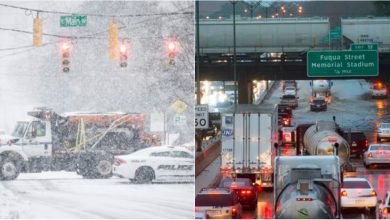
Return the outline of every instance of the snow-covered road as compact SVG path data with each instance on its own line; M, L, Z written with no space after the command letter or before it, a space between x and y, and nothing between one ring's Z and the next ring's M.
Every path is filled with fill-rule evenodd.
M25 174L21 174L17 180L0 182L0 219L9 218L124 218L158 218L173 219L171 218L189 219L193 219L194 195L194 184L151 184L141 185L129 183L126 179L122 179L114 177L109 179L84 179L74 173L66 172L42 172L44 173Z

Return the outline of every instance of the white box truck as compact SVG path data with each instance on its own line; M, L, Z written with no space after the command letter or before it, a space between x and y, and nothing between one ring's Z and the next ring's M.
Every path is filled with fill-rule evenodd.
M278 143L278 126L277 122L278 118L276 106L250 105L237 105L236 109L233 108L225 112L221 113L222 119L222 123L221 127L222 133L221 146L222 144L221 161L221 172L222 176L234 177L242 177L249 178L255 183L263 187L273 187L273 162L275 154L274 143Z

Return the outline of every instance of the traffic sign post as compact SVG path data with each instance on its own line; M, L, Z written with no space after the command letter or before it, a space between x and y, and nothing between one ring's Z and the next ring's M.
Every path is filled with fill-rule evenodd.
M83 27L87 25L87 16L61 16L60 19L60 26L63 27Z
M209 126L209 118L208 109L208 105L196 105L195 110L195 128L208 128Z
M351 46L351 50L376 50L377 52L378 48L378 44L352 44Z
M307 54L307 77L345 77L358 76L356 77L365 76L378 76L379 72L378 57L378 51L372 50L367 50L361 51L355 50L357 51L309 51Z

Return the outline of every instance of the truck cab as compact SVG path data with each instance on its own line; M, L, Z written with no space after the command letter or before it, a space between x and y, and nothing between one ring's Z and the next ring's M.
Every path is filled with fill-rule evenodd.
M35 172L50 168L42 166L42 164L47 164L52 155L51 130L50 122L33 119L30 120L26 121L18 121L10 138L7 143L0 146L0 179L15 179L20 171Z

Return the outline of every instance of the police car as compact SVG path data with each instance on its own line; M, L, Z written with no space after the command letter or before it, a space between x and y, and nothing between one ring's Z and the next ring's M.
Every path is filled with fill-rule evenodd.
M194 157L193 152L184 147L172 146L158 146L156 147L151 147L139 150L131 154L115 156L114 159L113 174L122 178L126 178L137 183L166 182L194 182L194 172L195 168L194 163Z

